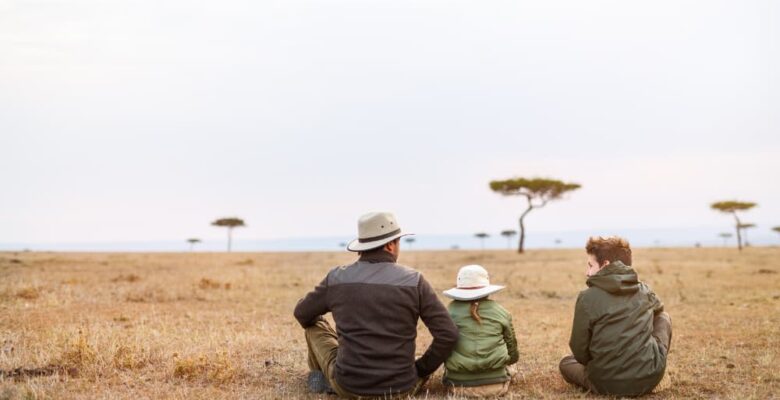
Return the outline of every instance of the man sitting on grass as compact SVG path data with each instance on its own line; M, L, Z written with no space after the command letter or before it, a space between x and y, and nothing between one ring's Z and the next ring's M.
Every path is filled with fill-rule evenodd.
M634 396L650 393L663 378L672 334L670 317L663 309L663 305L647 285L639 281L636 273L632 267L631 251L628 241L618 237L591 237L587 243L586 250L588 257L586 275L588 288L580 293L576 303L570 345L573 354L563 358L558 366L565 381L596 393L623 396Z
M430 285L418 271L396 264L400 249L401 229L391 213L371 213L361 217L358 223L359 236L348 245L348 250L358 252L360 258L352 264L332 269L318 286L299 301L294 312L296 319L305 328L310 372L308 380L309 391L317 393L332 391L344 398L371 397L391 398L413 396L427 379L449 356L458 339L457 328ZM415 360L415 346L418 319L422 319L434 339L427 350L419 359ZM336 324L336 330L321 316L330 311Z

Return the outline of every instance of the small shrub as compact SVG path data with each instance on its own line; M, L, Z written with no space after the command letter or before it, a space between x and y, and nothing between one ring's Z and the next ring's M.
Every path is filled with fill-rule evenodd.
M59 358L59 365L65 368L79 368L94 363L97 357L97 353L93 347L87 340L86 335L79 329L78 339L68 345Z
M127 274L129 275L120 274L120 275L116 277L111 280L113 282L127 282L132 283L141 280L140 276L139 276L135 274Z
M148 358L144 355L142 350L137 348L124 345L120 345L114 350L113 363L116 368L123 369L136 369L144 367L148 363Z
M201 289L217 289L221 287L222 285L220 282L206 278L202 278L197 286Z
M24 288L17 291L16 293L16 297L28 300L32 300L36 299L40 297L40 289L36 287L27 287L29 288Z
M194 357L188 357L179 359L177 355L174 355L174 366L173 373L174 377L184 379L189 381L202 380L217 384L222 384L232 382L236 377L236 371L229 359L227 353L223 352L211 357L201 355Z

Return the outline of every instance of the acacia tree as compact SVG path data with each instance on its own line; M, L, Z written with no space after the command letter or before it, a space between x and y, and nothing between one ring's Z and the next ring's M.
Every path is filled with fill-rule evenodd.
M733 215L735 222L735 228L736 232L738 249L741 251L742 249L741 230L740 226L741 222L737 213L739 211L746 211L756 206L758 204L751 202L727 201L719 201L711 204L711 208L720 212Z
M727 232L723 232L718 235L719 237L723 238L723 246L726 247L728 239L732 237L733 236L732 234Z
M190 238L186 240L190 245L190 251L193 251L195 244L200 243L201 241L201 239L197 238Z
M780 226L775 226L777 227L773 227L772 230L780 234Z
M518 253L524 253L525 231L524 219L534 208L542 208L550 201L560 199L567 193L574 190L579 189L581 185L574 183L568 183L558 180L542 178L513 178L513 179L490 181L490 186L491 190L505 196L521 196L526 198L527 202L527 206L525 210L519 218L519 223L520 233L518 247Z
M512 237L516 235L518 231L512 230L505 230L500 233L500 234L508 239L507 240L507 247L511 249L511 241Z
M413 237L406 237L404 240L409 246L410 251L412 247L412 244L417 240Z
M484 232L480 232L473 235L477 238L480 239L481 243L481 248L484 252L484 240L490 236L490 235Z
M236 217L219 218L211 223L211 225L219 227L226 227L227 229L228 242L227 243L227 251L230 252L232 243L232 230L237 227L244 227L246 226L245 222L241 219Z
M742 230L744 237L744 243L746 247L750 246L750 243L748 238L748 234L747 234L749 229L756 227L756 224L752 223L742 223L739 225L739 229Z

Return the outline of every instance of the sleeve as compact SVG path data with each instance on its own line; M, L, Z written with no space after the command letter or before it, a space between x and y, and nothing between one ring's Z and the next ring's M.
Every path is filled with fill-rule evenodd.
M506 343L507 348L510 359L507 363L509 365L515 364L519 359L519 355L516 335L515 331L513 327L512 318L511 314L508 314L508 318L506 323L503 328L503 336Z
M644 284L646 288L648 297L648 301L649 300L654 313L656 315L664 311L664 305L658 298L654 292L650 287Z
M583 365L587 365L591 358L589 349L592 332L592 328L590 325L590 320L585 303L583 292L578 297L575 309L571 335L569 345L572 352L576 360Z
M303 328L307 328L317 322L320 318L323 315L329 311L326 300L327 288L327 275L316 287L303 298L299 300L294 310L294 316Z
M433 373L449 356L457 342L458 336L458 331L448 312L444 306L438 299L429 283L421 276L418 284L420 307L420 317L433 336L433 340L431 344L425 352L415 363L416 370L419 377L425 377Z

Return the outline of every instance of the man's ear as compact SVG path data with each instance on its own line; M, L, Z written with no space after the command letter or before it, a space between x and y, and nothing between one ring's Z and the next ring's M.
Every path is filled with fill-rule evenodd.
M604 260L601 266L599 267L602 268L610 264L612 262L609 260Z

